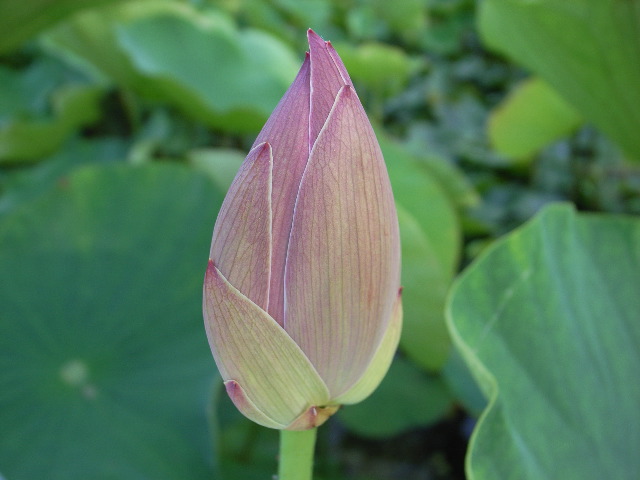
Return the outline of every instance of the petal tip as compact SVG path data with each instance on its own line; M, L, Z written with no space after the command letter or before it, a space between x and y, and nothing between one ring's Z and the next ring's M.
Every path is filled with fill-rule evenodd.
M205 273L205 280L206 284L211 282L217 275L217 269L214 262L211 258L209 258L207 266Z
M239 383L234 380L229 380L224 383L225 388L227 393L234 403L236 403L236 399L241 399L243 394Z
M307 32L307 38L310 49L312 56L314 55L314 49L316 54L321 51L326 50L326 43L324 39L314 31L310 28Z
M338 93L336 99L336 103L341 103L348 102L351 104L351 108L359 108L356 104L360 105L360 101L358 96L353 85L347 83L343 84Z
M251 420L261 425L270 428L281 429L285 427L268 416L263 412L253 403L239 383L234 380L230 380L223 382L228 395L238 410Z
M255 145L248 154L247 158L252 155L255 155L256 160L260 158L264 153L271 153L272 147L269 141L265 141Z
M208 262L207 267L205 274L205 288L216 288L220 284L221 280L221 273L219 269L214 260L210 258Z
M310 42L311 40L312 39L318 39L322 40L322 39L313 29L309 28L308 27L307 33L307 37Z

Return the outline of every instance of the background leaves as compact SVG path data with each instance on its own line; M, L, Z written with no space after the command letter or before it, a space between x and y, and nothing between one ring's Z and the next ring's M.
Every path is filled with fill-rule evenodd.
M291 50L278 40L259 31L247 29L240 31L222 15L213 13L201 14L183 4L167 2L134 2L125 4L118 9L91 11L78 16L70 23L62 25L48 36L48 43L55 53L81 64L86 70L132 89L145 97L173 104L189 115L212 126L232 131L257 132L289 84L297 69L297 62ZM185 56L184 51L193 52Z
M640 280L640 223L637 219L576 214L569 206L548 207L528 224L497 243L466 271L453 290L449 310L449 320L454 339L486 394L491 400L474 433L469 454L468 474L471 479L506 478L534 479L559 477L571 479L614 477L624 478L640 470L637 452L640 447L640 422L636 412L640 396L640 385L630 380L640 368L640 325L637 320L640 303L636 288Z
M483 415L471 442L467 478L545 478L535 468L561 472L577 463L591 472L615 458L611 472L639 470L627 452L638 445L633 431L624 445L626 401L637 398L625 360L636 361L634 338L633 318L618 329L609 325L635 310L636 221L611 213L640 214L640 171L638 167L638 0L413 0L390 2L383 0L232 0L0 1L0 403L0 472L7 480L53 478L269 478L276 470L277 432L256 427L239 414L220 389L201 326L200 298L203 264L219 202L261 126L293 78L306 48L305 30L310 27L333 43L345 62L379 138L393 183L402 233L405 327L399 354L381 388L361 405L345 407L319 431L315 479L464 479L464 452L478 416ZM499 311L509 322L488 327L501 294L535 279L536 285ZM557 303L562 298L569 306L591 305L568 324L579 333L568 339ZM572 357L584 332L591 332L596 360L579 361ZM522 229L501 240L551 203L560 201L600 216L577 214L568 207L553 207ZM456 290L449 325L445 320L446 297L459 272L468 269ZM534 467L518 450L524 440L539 461ZM589 282L604 271L614 293ZM559 411L569 428L545 425ZM569 365L592 369L565 380ZM593 449L576 461L570 455L590 442ZM545 256L561 252L552 275ZM537 273L519 283L509 283L530 268ZM527 410L512 405L525 391ZM597 365L609 373L595 384ZM521 358L537 375L522 374ZM533 379L546 389L530 392ZM474 344L481 329L485 343Z
M527 160L550 143L567 135L583 123L581 118L572 107L547 84L538 78L531 78L516 87L500 106L493 111L489 123L489 136L494 147L503 154L514 159Z
M19 0L4 0L0 4L0 46L0 52L5 52L17 47L23 42L41 30L47 27L77 11L87 7L94 7L101 4L112 3L118 0L36 0L29 2L23 2Z
M210 478L212 465L204 407L213 377L213 363L202 330L200 303L203 259L221 194L202 176L176 166L129 167L118 165L84 167L60 181L55 189L4 219L0 228L0 299L0 422L3 432L0 442L0 464L7 478L142 478Z
M640 64L636 61L640 54L640 4L635 1L605 0L540 1L518 0L490 0L482 3L480 11L480 29L488 45L508 55L543 78L564 97L587 119L593 122L622 147L632 159L640 159L640 145L635 126L640 123L640 113L635 106L640 104Z

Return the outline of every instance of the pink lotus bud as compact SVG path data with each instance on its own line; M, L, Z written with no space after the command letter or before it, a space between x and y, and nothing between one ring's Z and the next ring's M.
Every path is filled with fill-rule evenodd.
M215 225L204 289L204 316L209 343L231 399L244 415L262 425L282 429L307 429L321 424L342 404L355 403L365 398L375 389L387 371L398 342L401 327L400 276L400 250L398 225L392 192L383 157L373 131L344 66L331 44L308 30L309 51L299 73L258 136L228 192Z

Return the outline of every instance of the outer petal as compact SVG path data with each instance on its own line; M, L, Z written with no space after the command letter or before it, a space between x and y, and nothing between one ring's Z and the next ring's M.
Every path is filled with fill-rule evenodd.
M276 422L270 418L255 405L247 396L243 389L237 382L230 380L225 383L226 390L235 405L246 417L259 424L270 428L292 430L305 430L317 427L323 424L332 415L339 409L339 405L317 406L310 407L288 425L284 425Z
M286 299L285 328L315 366L334 397L341 395L357 382L368 366L390 320L399 284L399 238L397 218L391 189L383 158L371 126L351 86L345 86L339 93L329 118L312 151L302 182L295 210L286 268L285 287Z
M352 404L360 402L369 396L378 386L386 374L391 364L400 339L402 324L402 313L401 290L400 288L393 311L391 321L371 362L364 375L349 390L331 401L341 404Z
M227 393L238 410L249 419L265 427L277 429L285 429L286 425L279 423L275 421L257 407L253 402L246 394L244 390L240 384L234 380L229 380L224 383Z
M336 67L337 68L342 79L344 83L349 85L353 85L349 75L341 59L332 45L330 41L327 41L326 44L328 53L332 58Z
M316 140L330 113L336 97L341 88L346 85L351 85L351 81L342 62L330 43L325 41L312 30L308 30L308 38L311 62L311 103L309 127L311 147Z
M280 326L265 312L234 288L210 260L205 277L203 309L207 334L215 361L228 389L232 387L230 394L237 407L251 419L266 426L277 427L290 424L311 407L326 405L329 399L327 388L305 355Z
M261 308L266 308L268 303L272 240L271 190L272 164L271 148L268 143L262 143L250 152L233 182L221 207L214 229L210 257L230 283Z
M303 172L309 156L309 108L310 85L309 60L307 56L296 78L279 103L255 141L254 146L264 142L269 142L273 150L272 205L272 232L274 240L272 247L271 262L271 278L269 284L269 301L266 310L282 326L284 319L284 272L286 255L295 201Z

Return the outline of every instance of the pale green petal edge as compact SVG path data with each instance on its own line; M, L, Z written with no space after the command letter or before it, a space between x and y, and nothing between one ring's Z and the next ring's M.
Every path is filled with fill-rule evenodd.
M331 403L344 404L353 404L358 403L365 399L374 392L385 376L391 364L400 339L402 327L402 311L401 290L400 290L393 309L391 320L370 364L362 377L348 390L337 398L333 399Z
M268 416L257 407L246 394L240 384L233 380L229 380L224 383L227 393L238 410L247 418L258 424L269 428L278 429L284 429L288 426L275 421Z
M265 425L264 416L276 425L289 425L312 406L325 405L329 402L329 390L309 360L298 346L274 319L230 284L210 260L205 278L203 307L206 331L215 361L227 386L230 380L238 384L249 408L240 409L245 413L255 410L262 414L251 419Z

